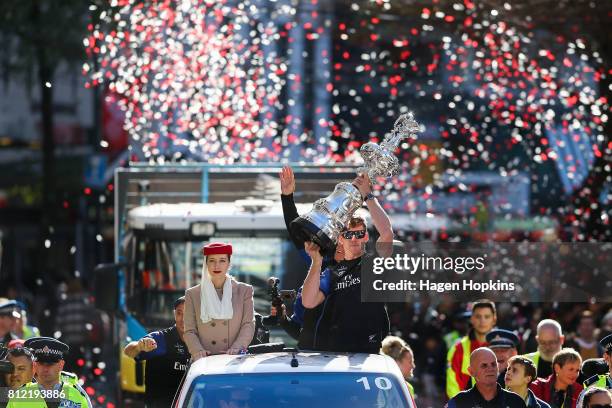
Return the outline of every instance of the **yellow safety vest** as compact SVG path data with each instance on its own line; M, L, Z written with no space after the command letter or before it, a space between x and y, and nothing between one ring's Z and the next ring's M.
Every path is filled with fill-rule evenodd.
M447 349L450 349L461 337L460 333L456 330L453 330L453 331L449 333L444 336L444 339Z
M71 384L62 382L60 388L56 390L41 390L38 383L29 383L16 390L9 391L9 401L6 408L48 408L47 404L44 398L45 394L51 399L60 400L62 407L77 408L93 408L87 395Z
M60 380L64 382L64 383L68 383L74 385L79 385L78 378L76 374L71 372L61 371L60 376Z
M405 381L409 389L409 391L411 395L413 398L414 400L415 396L414 391L414 387L407 381Z
M456 342L449 350L447 354L447 364L446 387L446 391L448 399L452 398L462 390L459 385L456 378L456 374L453 370L452 365L452 361L458 345L461 344L463 349L462 363L461 368L461 373L471 377L468 370L470 361L471 349L471 341L468 336L464 336L461 340Z
M612 389L612 376L609 374L604 374L600 375L596 375L591 377L585 381L583 385L585 389L591 387L595 386L608 389Z
M540 357L540 352L538 351L534 351L536 352L529 353L524 355L523 357L527 358L533 362L536 368L536 371L538 366ZM535 374L538 376L540 375Z
M40 332L38 328L33 326L31 326L27 325L23 327L23 339L26 340L30 338L36 337L40 337Z

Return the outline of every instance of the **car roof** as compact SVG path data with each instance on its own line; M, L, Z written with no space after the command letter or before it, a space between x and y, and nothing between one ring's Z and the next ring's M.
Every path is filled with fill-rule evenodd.
M198 377L209 375L232 375L278 373L326 373L330 374L339 373L390 374L399 381L402 392L407 399L408 407L415 407L407 386L403 380L401 371L393 359L387 356L372 354L350 353L314 352L303 351L298 353L288 352L280 352L244 355L215 355L200 359L191 365L179 395L179 406L185 406L185 399L192 384ZM294 356L298 362L298 367L292 367L291 362Z
M201 359L196 362L191 366L188 377L193 377L201 375L224 374L269 373L298 372L353 372L358 373L362 372L383 373L391 372L397 374L399 370L396 363L388 356L371 354L351 353L303 352L294 353L288 352L271 353L247 355L216 355ZM294 355L298 363L298 367L292 367L291 362Z

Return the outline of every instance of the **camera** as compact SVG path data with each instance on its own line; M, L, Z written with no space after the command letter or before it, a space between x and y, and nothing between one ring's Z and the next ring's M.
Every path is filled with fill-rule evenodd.
M8 353L8 349L4 347L0 347L0 387L6 387L5 380L5 375L13 373L14 369L14 365L10 362L6 360L7 355Z
M269 327L279 325L279 316L282 316L282 304L286 301L293 301L296 296L296 290L283 290L279 289L280 280L275 277L268 278L268 294L269 294L272 306L276 309L276 316L269 315L263 318L262 321L263 325Z

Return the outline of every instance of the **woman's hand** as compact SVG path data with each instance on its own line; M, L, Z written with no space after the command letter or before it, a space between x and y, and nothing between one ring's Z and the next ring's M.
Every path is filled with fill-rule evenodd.
M193 362L194 362L200 359L208 356L211 354L210 352L206 350L202 350L192 355L192 358Z

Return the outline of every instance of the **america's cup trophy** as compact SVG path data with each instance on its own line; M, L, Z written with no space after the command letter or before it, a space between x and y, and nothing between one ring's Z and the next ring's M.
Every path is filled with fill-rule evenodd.
M330 195L315 202L311 211L295 219L290 226L293 236L301 242L312 241L320 247L322 253L333 251L338 238L353 213L363 205L363 198L357 187L349 182L341 182L335 186L334 190ZM359 173L367 173L373 183L377 177L387 177L396 176L399 172L399 165L397 157L393 154L402 139L413 136L418 132L422 131L421 126L415 121L412 112L400 116L396 121L390 134L386 136L381 144L369 142L361 146L360 153L364 160L364 166L359 169Z

